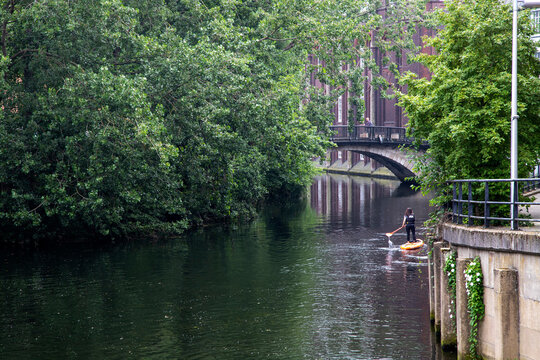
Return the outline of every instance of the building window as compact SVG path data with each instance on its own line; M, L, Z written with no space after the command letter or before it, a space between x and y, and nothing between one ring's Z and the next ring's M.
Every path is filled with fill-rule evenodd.
M337 153L338 157L338 160L342 160L342 151L338 151Z
M540 10L532 10L531 13L531 17L534 28L536 33L540 33Z
M338 99L337 108L337 123L342 123L343 121L343 98L341 95Z

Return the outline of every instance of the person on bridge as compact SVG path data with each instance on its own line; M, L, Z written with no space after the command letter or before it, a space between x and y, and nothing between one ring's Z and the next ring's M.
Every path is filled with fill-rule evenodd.
M410 239L410 235L412 231L412 242L416 242L415 229L415 218L413 210L411 208L407 208L405 212L402 226L406 227L407 238L407 242L411 242Z
M373 123L370 121L369 117L366 117L364 122L364 126L365 132L367 136L367 137L371 139L373 136L373 129L368 129L372 127L373 127Z

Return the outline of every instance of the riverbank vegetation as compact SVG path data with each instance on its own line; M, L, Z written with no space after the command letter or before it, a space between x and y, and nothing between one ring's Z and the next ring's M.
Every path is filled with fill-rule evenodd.
M408 74L402 78L402 84L407 85L408 93L401 95L400 104L405 110L409 119L409 127L418 141L427 140L431 146L425 156L417 159L417 170L423 191L438 190L440 195L434 201L442 204L448 200L445 181L455 179L509 179L510 171L511 60L512 34L512 17L511 6L496 0L484 0L479 2L445 1L445 9L433 13L432 25L440 29L436 37L424 41L435 49L435 55L421 54L415 59L427 67L433 77L420 79L413 74ZM519 19L518 74L518 102L519 128L518 143L519 177L527 178L540 156L540 62L534 57L535 46L530 37L533 33L528 12L521 12ZM490 188L490 200L509 201L510 188L506 183ZM509 206L493 207L491 216L509 217ZM477 197L483 196L484 187L474 189Z
M2 44L2 106L0 132L0 219L4 242L74 236L115 237L144 232L164 231L177 233L189 227L209 222L254 215L256 204L271 192L294 192L311 178L310 157L322 154L328 143L298 109L301 95L301 57L285 50L282 42L260 41L265 9L255 3L186 1L113 1L67 1L3 1L2 22L7 32Z
M346 86L356 87L353 101L361 108L362 67L376 67L363 43L372 29L381 28L385 20L376 13L378 1L249 0L103 1L52 1L0 0L1 51L0 68L0 223L2 243L37 242L43 239L108 238L162 232L178 233L188 228L212 222L251 217L265 197L299 193L313 176L311 158L324 155L328 146L328 127L334 102ZM421 2L400 1L389 12L401 17L422 12ZM307 77L313 72L332 89L327 95L306 86ZM315 67L305 65L309 53L322 61ZM402 32L415 28L406 21L398 25ZM396 33L381 33L381 46ZM345 70L341 65L346 62L353 64ZM386 46L400 46L395 42L386 42Z

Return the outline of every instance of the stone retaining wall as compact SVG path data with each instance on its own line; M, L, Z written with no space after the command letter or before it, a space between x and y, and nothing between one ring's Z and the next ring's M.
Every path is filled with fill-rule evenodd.
M439 241L432 246L432 255L430 259L430 273L434 277L431 282L430 299L436 332L440 332L442 345L452 344L457 339L458 358L468 358L468 322L463 271L467 262L476 257L480 257L484 282L484 294L485 316L479 327L479 354L486 359L540 359L540 234L526 231L511 231L503 229L487 229L450 224L444 224L439 227ZM456 317L456 328L448 330L445 325L450 304L449 293L445 286L447 280L443 270L448 251L457 251L457 274Z

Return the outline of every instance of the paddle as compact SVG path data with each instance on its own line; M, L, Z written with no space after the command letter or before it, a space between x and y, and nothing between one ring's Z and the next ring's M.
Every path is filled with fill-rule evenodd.
M396 232L404 227L404 225L402 226L390 233L386 233L386 236L390 237L391 236Z

